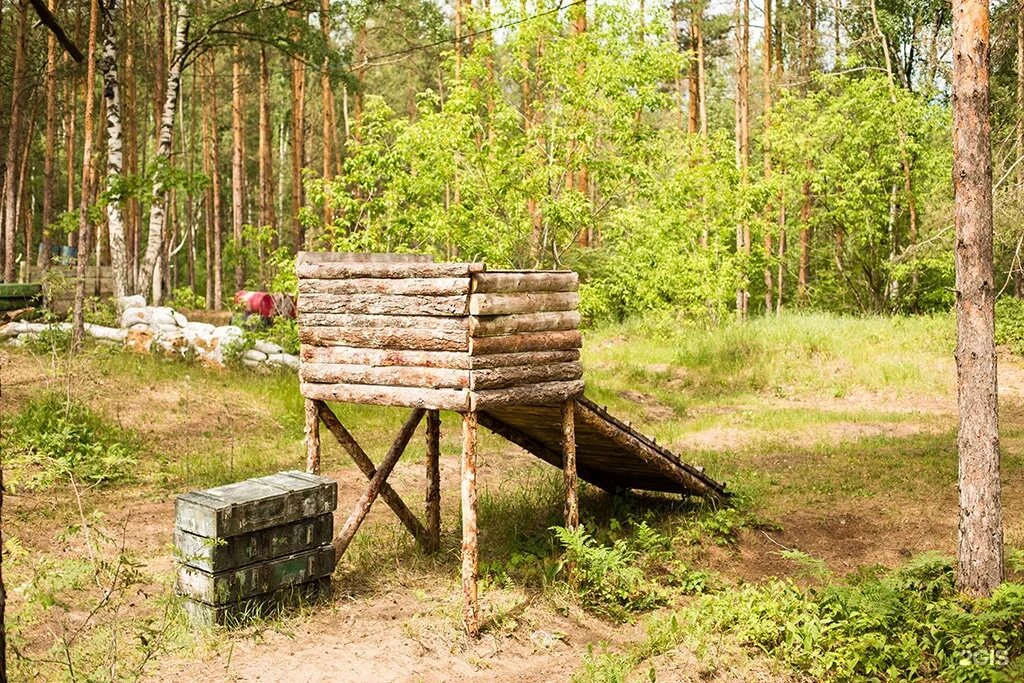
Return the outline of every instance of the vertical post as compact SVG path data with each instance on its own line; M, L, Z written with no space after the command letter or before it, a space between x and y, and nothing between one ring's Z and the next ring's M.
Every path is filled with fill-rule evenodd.
M426 530L427 552L435 552L439 549L440 541L440 474L439 467L440 445L440 423L439 410L428 410L426 418Z
M319 401L313 399L305 398L305 434L306 456L306 472L313 474L320 474L321 464L321 447L319 427Z
M476 467L477 414L474 410L463 414L463 444L461 464L462 560L462 583L464 598L464 620L467 633L474 638L479 632L479 607L477 597L477 575L478 565Z
M569 399L562 404L562 431L563 471L565 504L564 509L565 527L570 530L575 530L579 523L578 496L578 482L576 466L576 450L574 416L575 400Z

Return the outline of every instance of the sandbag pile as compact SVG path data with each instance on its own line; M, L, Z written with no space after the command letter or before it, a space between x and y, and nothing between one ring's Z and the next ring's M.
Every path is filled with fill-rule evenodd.
M155 352L184 358L190 355L209 365L222 366L225 361L225 351L235 344L240 343L245 331L234 325L216 326L212 324L189 320L182 314L167 306L148 306L141 295L120 297L116 302L120 322L118 328L85 324L86 334L102 344L123 347L134 352L143 353ZM286 354L280 346L266 341L256 341L254 348L246 349L241 355L241 362L249 367L258 368L284 367L296 371L300 368L298 356ZM10 344L21 345L49 330L70 331L71 327L68 323L51 324L19 321L0 327L0 340L6 339Z

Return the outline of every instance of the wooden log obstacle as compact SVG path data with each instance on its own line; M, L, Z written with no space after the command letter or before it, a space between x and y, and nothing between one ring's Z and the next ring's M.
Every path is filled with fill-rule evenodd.
M440 536L439 413L443 410L460 413L463 440L461 462L462 572L465 627L472 636L478 634L480 622L477 598L477 430L479 424L564 471L566 527L578 526L577 477L608 491L635 489L689 494L714 499L727 498L725 487L584 397L577 273L569 271L488 271L484 263L436 263L425 257L300 253L296 267L299 283L300 387L305 400L307 472L320 472L320 427L322 423L354 460L369 482L333 543L336 561L340 559L377 498L381 497L425 550L437 550ZM408 407L412 411L384 458L376 466L328 405L329 401ZM386 481L424 416L426 420L426 524L419 520Z
M327 590L335 564L335 552L331 544L333 536L333 514L337 501L337 484L319 476L297 471L277 474L183 495L176 499L175 544L178 558L177 591L184 597L186 610L193 620L206 624L220 624L261 611L278 604L286 604Z

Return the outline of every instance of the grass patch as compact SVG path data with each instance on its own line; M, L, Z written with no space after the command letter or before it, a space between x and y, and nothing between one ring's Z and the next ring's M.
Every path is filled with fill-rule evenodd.
M55 392L48 392L29 401L13 419L3 434L2 447L9 472L7 483L13 489L42 489L69 478L89 485L108 484L125 481L131 478L137 462L138 437L73 399Z

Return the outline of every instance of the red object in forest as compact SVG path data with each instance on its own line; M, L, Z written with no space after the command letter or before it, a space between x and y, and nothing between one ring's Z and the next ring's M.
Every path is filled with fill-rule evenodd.
M271 294L267 292L238 290L235 296L235 303L241 306L245 315L258 315L268 319L278 316L295 317L295 307L292 298L286 294Z

